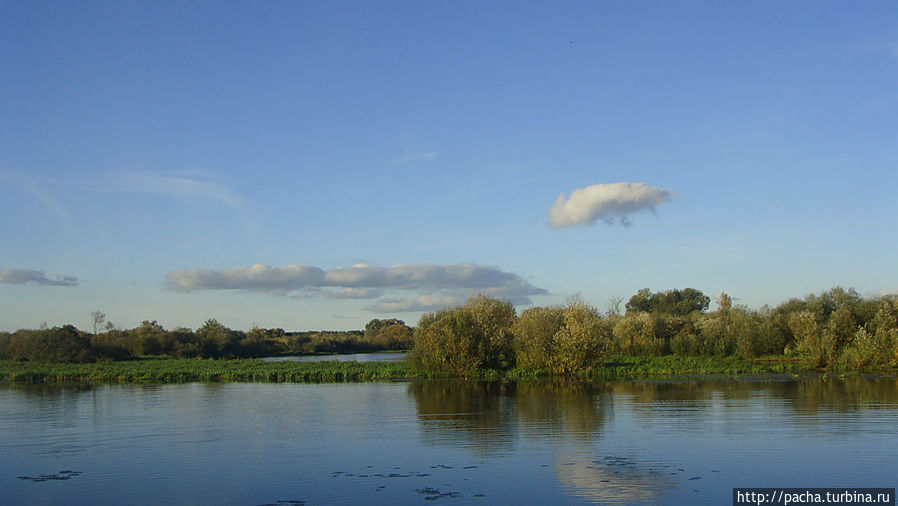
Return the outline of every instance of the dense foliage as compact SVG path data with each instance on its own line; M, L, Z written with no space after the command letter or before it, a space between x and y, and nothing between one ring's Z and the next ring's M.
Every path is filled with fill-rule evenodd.
M289 354L293 355L408 350L412 345L412 330L401 320L372 320L364 331L336 331L286 332L282 329L266 329L255 327L248 332L230 329L213 318L194 331L185 328L165 329L155 321L145 321L138 327L128 330L120 330L104 321L105 315L96 311L95 321L102 320L104 325L94 325L96 333L83 332L71 325L33 330L20 330L13 333L0 333L0 360L63 362L92 362L98 360L120 360L143 356L163 356L183 358L249 358Z
M0 359L17 362L81 363L151 356L214 358L245 358L289 354L331 353L411 349L410 365L424 370L453 374L475 375L488 371L532 371L536 374L579 374L609 367L611 357L704 357L751 359L774 355L831 371L894 371L898 364L898 296L863 298L854 291L837 288L756 310L734 305L730 297L721 293L716 311L708 312L708 297L694 288L653 293L644 288L631 298L623 315L613 308L604 315L577 298L562 306L532 307L517 315L512 303L480 295L469 300L464 306L443 309L423 316L414 331L398 319L371 320L363 331L294 332L256 327L247 332L232 330L212 318L194 331L182 327L167 331L154 321L145 321L135 329L121 330L110 324L102 313L95 313L94 334L68 326L0 333Z
M481 369L507 368L513 358L511 327L515 318L515 312L511 303L482 296L471 298L465 306L445 309L422 316L415 335L414 347L411 354L412 363L427 370L467 373Z
M608 355L639 357L679 356L738 357L746 359L768 355L782 355L812 362L815 367L833 370L891 370L898 366L898 297L862 298L854 290L837 287L822 293L788 301L773 309L766 306L758 310L733 305L730 296L720 294L717 311L706 312L710 299L697 289L671 290L655 294L644 288L631 298L624 316L612 311L603 316L583 301L575 300L564 306L529 308L517 317L510 303L480 296L470 300L465 306L440 310L423 316L416 331L413 358L416 364L427 369L466 374L479 369L516 367L566 374L592 369ZM501 317L494 316L496 309L502 307Z

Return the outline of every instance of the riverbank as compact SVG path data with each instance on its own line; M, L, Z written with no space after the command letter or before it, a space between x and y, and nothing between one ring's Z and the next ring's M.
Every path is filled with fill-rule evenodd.
M392 380L452 378L450 374L425 371L413 368L404 362L349 362L329 361L315 362L265 361L253 359L225 360L199 359L148 359L88 363L80 364L0 361L0 383L52 383L75 382L114 383L252 382L293 382L297 383L387 381ZM727 376L781 374L806 374L827 372L810 367L809 362L785 357L771 357L746 361L738 357L639 357L615 356L607 358L599 367L570 376L560 376L547 371L522 369L481 371L465 378L484 380L508 380L564 378L601 381L618 380L641 380L704 376ZM895 371L875 371L882 374L895 375Z

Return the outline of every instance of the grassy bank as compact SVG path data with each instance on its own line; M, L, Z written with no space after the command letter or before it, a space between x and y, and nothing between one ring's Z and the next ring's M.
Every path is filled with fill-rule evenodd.
M436 378L449 378L448 374L416 370L405 363L353 362L266 362L251 359L229 360L194 359L145 359L127 361L78 364L0 361L0 381L23 383L92 382L99 383L168 383L191 382L348 382ZM813 373L818 372L809 362L781 357L747 360L736 357L638 357L616 356L605 360L600 367L577 373L571 377L583 380L630 380L712 375L723 376ZM513 369L508 371L482 370L466 378L475 379L502 380L556 378L560 376L547 371L526 369ZM896 371L878 371L894 375Z
M136 383L223 382L317 382L370 381L427 377L426 373L414 371L403 363L345 362L267 362L251 359L218 360L208 359L146 359L138 360L76 364L66 363L14 362L0 361L0 381L40 383L69 382Z

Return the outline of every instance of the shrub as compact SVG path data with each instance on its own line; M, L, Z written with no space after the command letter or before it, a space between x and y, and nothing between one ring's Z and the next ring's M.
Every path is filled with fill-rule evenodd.
M514 307L508 302L479 295L468 300L465 306L442 310L422 316L415 334L415 342L410 359L414 364L430 370L460 373L468 373L478 369L493 368L505 368L511 366L514 360L511 328L515 319Z
M594 368L607 352L611 336L608 328L603 325L596 309L580 301L573 301L566 306L563 311L563 324L554 337L555 351L550 362L550 368L555 371L568 374L581 370Z
M564 324L564 307L535 307L526 310L520 315L512 327L517 365L524 368L537 369L548 368L551 360L556 351L555 337Z
M620 319L613 327L614 351L621 354L639 356L659 356L665 353L666 345L664 338L660 336L657 327L662 326L667 320L658 315L642 312L638 313L631 313Z
M470 313L461 308L451 308L423 315L419 322L415 337L415 343L409 359L413 365L429 370L458 373L468 373L481 369L486 361L487 349L487 342L477 328L476 322Z
M825 349L822 337L815 313L807 310L793 312L788 319L789 326L792 333L795 338L796 348L797 351L810 357L815 361L817 366L823 366L826 362L826 356Z

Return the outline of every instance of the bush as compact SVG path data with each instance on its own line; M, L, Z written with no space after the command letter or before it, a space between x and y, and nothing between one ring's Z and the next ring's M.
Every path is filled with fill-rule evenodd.
M875 314L865 326L856 331L851 342L844 348L839 361L842 366L857 369L891 367L898 366L898 301L885 299L881 301Z
M613 327L614 351L619 354L635 356L660 356L666 352L666 344L664 338L660 336L657 327L662 326L666 320L662 320L661 317L643 312L638 313L631 313L620 319Z
M516 356L516 362L519 367L534 369L541 369L548 368L551 361L556 352L555 337L564 324L564 307L534 307L524 311L513 325L514 345Z
M477 328L476 322L470 313L461 308L450 308L422 316L415 334L415 343L409 358L412 364L423 369L456 373L469 373L482 368L486 362L487 342Z
M415 334L415 341L410 359L414 365L431 370L458 373L467 373L480 369L510 367L514 361L511 328L515 318L514 308L510 303L480 295L470 299L464 307L445 309L422 316Z
M793 312L788 319L790 329L795 339L796 346L795 350L812 358L818 367L822 366L826 364L826 353L821 331L815 313L807 310Z
M611 337L610 329L603 325L597 310L581 301L573 301L564 308L563 315L563 325L555 336L555 352L550 363L550 368L554 371L567 374L595 367L598 363L607 353Z
M90 338L71 325L33 331L21 330L12 335L8 346L12 360L20 360L56 362L93 362L96 357L91 347Z

